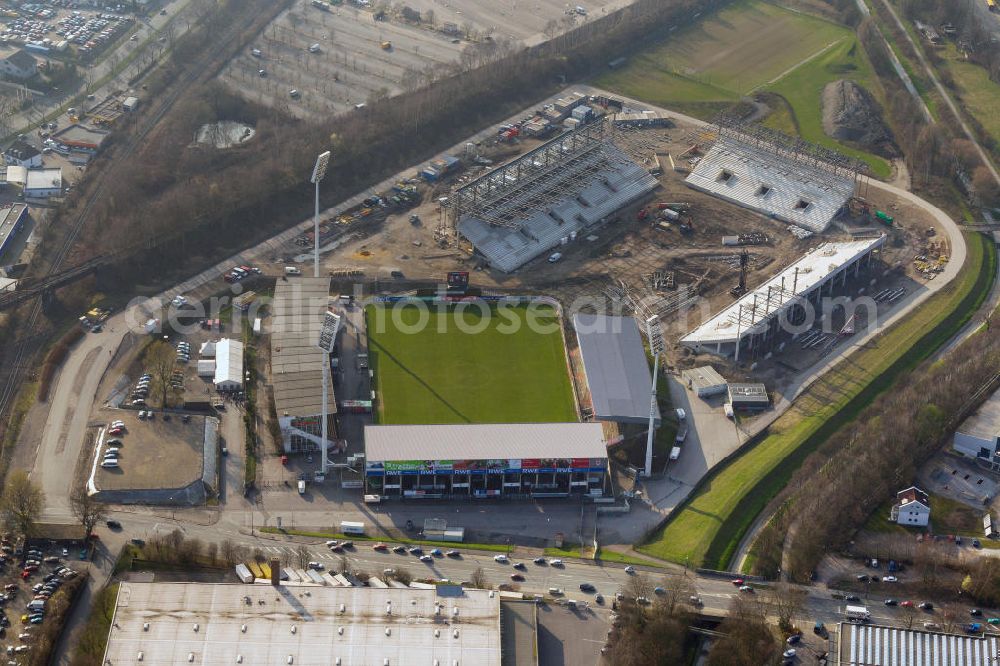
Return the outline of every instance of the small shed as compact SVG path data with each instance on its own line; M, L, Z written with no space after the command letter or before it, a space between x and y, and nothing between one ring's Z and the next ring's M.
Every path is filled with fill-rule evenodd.
M770 401L764 384L748 383L746 384L728 384L728 395L729 401L734 410L764 410L770 406Z
M197 373L199 377L214 377L216 372L216 361L213 359L202 359L197 361Z
M727 381L711 366L703 366L687 370L682 372L682 378L690 389L695 392L697 396L704 399L709 397L726 393L727 389Z

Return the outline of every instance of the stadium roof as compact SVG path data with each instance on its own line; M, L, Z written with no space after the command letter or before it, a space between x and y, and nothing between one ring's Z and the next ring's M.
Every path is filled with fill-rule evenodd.
M342 587L184 583L123 583L119 589L104 664L136 664L141 651L143 664L218 664L319 666L365 664L423 664L500 666L501 660L499 594L486 590L463 590L455 585L436 589Z
M825 243L811 250L798 260L764 283L728 306L683 338L680 343L691 345L735 342L738 337L764 330L768 321L795 302L794 296L802 296L809 293L838 273L843 268L852 264L885 242L885 235L877 238L838 243ZM742 307L743 321L752 323L737 324Z
M509 272L561 245L563 240L600 223L624 207L655 189L659 182L617 147L590 132L600 133L598 129L588 126L580 130L562 135L456 190L455 199L465 202L481 199L487 203L466 205L458 222L458 229L497 270Z
M952 666L992 666L1000 648L1000 637L992 633L988 636L947 634L883 626L841 623L840 628L840 657L837 663L843 666L926 666L945 664Z
M633 318L585 314L576 314L573 318L596 419L621 422L647 423L649 418L652 383L650 370L637 324ZM660 416L657 408L657 422Z
M436 425L366 425L364 432L366 461L527 459L550 458L607 458L607 451L602 426L598 423L530 423L526 424L458 424Z
M322 414L322 368L325 355L318 347L319 334L329 305L330 279L301 277L285 281L279 280L276 284L270 324L271 342L271 378L277 415L281 417L285 415L302 417ZM328 414L336 413L336 402L332 385L328 385Z
M802 227L816 233L824 231L841 208L854 193L854 179L846 174L832 172L828 169L797 161L790 155L778 155L730 137L723 137L698 161L685 183L694 188L756 211Z

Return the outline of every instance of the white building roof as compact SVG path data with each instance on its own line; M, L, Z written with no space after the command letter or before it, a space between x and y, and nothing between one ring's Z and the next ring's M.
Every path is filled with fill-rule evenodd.
M62 189L62 172L61 168L46 168L44 169L31 169L27 170L25 190L37 190Z
M615 317L591 314L575 314L573 319L595 416L599 420L642 423L648 423L651 403L650 398L652 386L651 373L637 324L632 317ZM658 408L655 419L660 421Z
M854 181L852 177L798 162L755 147L730 137L723 137L700 160L686 180L687 185L737 204L797 225L817 233L824 231L838 211L854 193Z
M243 358L244 350L242 342L225 338L218 341L216 345L216 365L214 379L216 385L233 382L243 385Z
M366 425L364 432L366 461L433 460L533 459L546 458L568 459L573 458L607 458L607 452L602 425L598 423L530 423L522 424L381 425Z
M962 423L958 429L958 433L977 438L991 443L995 442L1000 434L1000 390L990 396L979 408Z
M359 587L287 586L187 583L124 583L119 588L114 619L103 664L137 664L137 654L143 652L142 664L257 665L293 664L297 666L427 664L500 666L501 660L499 619L500 601L496 592L445 586L440 589L379 589Z
M682 343L687 344L736 342L737 337L762 331L771 317L775 316L794 302L791 297L808 294L844 267L850 265L872 250L884 244L885 236L876 238L845 242L827 242L809 251L801 258L758 287L716 314L682 339ZM742 308L743 322L755 322L736 325Z
M951 666L991 666L1000 647L1000 637L994 634L983 637L979 636L948 634L883 626L841 623L840 628L840 659L837 663L843 666L868 666L874 664L881 666L903 666L947 664Z

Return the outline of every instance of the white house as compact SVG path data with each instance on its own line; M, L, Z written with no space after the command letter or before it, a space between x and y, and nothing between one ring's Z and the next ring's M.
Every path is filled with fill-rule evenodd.
M926 493L914 485L897 493L897 501L892 508L890 515L890 521L907 526L925 526L929 525L930 508L929 499Z
M0 74L4 75L9 78L23 80L28 79L36 75L37 71L37 61L33 56L22 49L17 50L0 56Z
M240 341L225 338L216 342L216 364L214 378L216 389L222 391L237 391L243 388L243 361L244 347Z
M54 196L60 196L62 193L62 172L61 168L44 168L42 169L28 169L24 192L26 198L46 198Z
M36 168L41 167L43 158L41 152L34 147L21 140L17 140L4 153L5 160L7 165L19 166L27 168Z

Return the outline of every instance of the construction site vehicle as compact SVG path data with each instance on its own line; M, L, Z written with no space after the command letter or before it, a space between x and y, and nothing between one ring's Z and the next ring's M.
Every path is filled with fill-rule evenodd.
M672 209L668 208L661 209L660 215L664 219L674 221L678 220L680 218L680 214L676 211Z
M392 49L392 45L391 41L383 41L380 46L382 50L386 50L387 51Z
M894 218L886 213L882 211L876 211L875 217L886 224L887 226L891 226L894 222Z

